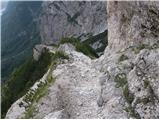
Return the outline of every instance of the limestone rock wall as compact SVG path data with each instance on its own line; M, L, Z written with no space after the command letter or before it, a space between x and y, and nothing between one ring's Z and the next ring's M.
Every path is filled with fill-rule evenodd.
M159 10L158 12L159 6L158 1L143 1L117 2L113 2L109 1L107 7L107 11L108 30L109 28L108 35L108 40L109 48L113 50L114 51L123 50L131 46L135 46L142 43L149 44L159 43L158 42L158 32L159 34L158 26Z
M48 2L43 2L43 12L41 15L40 25L41 31L40 29L41 34L42 42L47 44L52 43L54 43L58 41L63 37L68 37L70 36L79 37L83 40L89 36L91 35L95 35L105 31L107 28L107 23L106 18L107 20L106 11L106 5L105 7L106 2L104 1L56 1L46 1Z

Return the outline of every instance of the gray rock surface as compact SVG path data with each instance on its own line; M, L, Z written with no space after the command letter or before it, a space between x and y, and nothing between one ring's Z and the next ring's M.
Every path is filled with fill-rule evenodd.
M49 118L56 119L65 119L63 118L68 119L69 117L68 113L67 113L63 110L59 110L61 111L55 111L57 112L49 113L46 117L45 115L44 119L51 119Z
M108 19L107 17L108 23L108 30L109 28L108 35L108 42L109 48L113 50L113 51L117 51L121 50L122 51L129 47L134 46L136 46L142 43L149 44L151 44L150 45L158 42L158 2L154 1L151 1L147 2L148 1L127 2L123 1L125 2L108 2L107 11L108 15L107 13Z

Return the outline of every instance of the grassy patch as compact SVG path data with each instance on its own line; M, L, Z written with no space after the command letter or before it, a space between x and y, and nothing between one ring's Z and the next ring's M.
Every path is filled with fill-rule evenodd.
M129 113L130 116L136 118L136 119L140 119L141 117L140 116L134 109L130 104L128 108L127 106L125 109L125 111Z
M129 106L130 107L126 107L125 109L126 113L127 111L131 117L139 119L141 118L139 114L135 111L134 107L131 106L132 103L134 99L134 95L131 93L130 92L128 88L128 85L126 85L123 89L123 95Z
M60 51L56 51L55 54L52 55L52 58L53 60L58 59L69 59L69 58L64 52Z
M155 49L159 48L159 47L158 43L156 43L151 46L147 44L140 44L137 46L132 48L132 52L133 50L135 54L137 54L143 49L147 49L152 50L150 49Z
M139 44L139 45L131 49L133 50L135 54L138 54L141 50L146 48L147 47L149 46L144 44Z
M119 57L118 62L119 62L123 61L128 59L129 58L125 55L123 54Z
M144 80L144 88L147 88L150 84L149 80Z
M36 113L34 104L36 103L44 96L48 93L48 88L53 81L55 81L55 77L54 79L51 74L52 70L51 72L50 70L47 76L47 79L45 83L41 82L37 85L39 87L34 91L33 92L31 91L27 94L26 95L23 100L27 103L29 104L29 105L26 110L25 115L25 119L32 118L34 117Z
M25 113L24 119L29 119L34 117L36 113L37 112L35 107L33 106L32 106L28 108Z
M134 95L131 93L130 92L128 88L128 85L126 85L123 89L123 95L129 105L130 104L132 103L134 99Z
M123 87L126 83L127 85L127 78L125 73L120 73L115 76L115 80L114 80L116 83L116 87Z
M84 54L90 57L91 58L96 58L99 56L95 53L97 52L91 47L87 44L80 42L80 40L72 37L70 38L62 38L59 44L59 45L62 44L66 43L70 43L75 46L76 50L83 53Z

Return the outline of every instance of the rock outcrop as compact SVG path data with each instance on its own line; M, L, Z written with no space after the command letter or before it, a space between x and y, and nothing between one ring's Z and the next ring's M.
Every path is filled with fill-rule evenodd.
M33 118L104 118L108 119L129 118L146 118L151 119L159 118L159 107L158 74L158 61L159 57L158 50L158 12L158 2L108 2L107 6L108 24L108 42L109 44L105 50L104 55L97 59L93 60L81 53L76 51L74 47L70 44L64 44L59 46L58 51L63 51L69 58L69 60L64 60L53 70L50 69L52 76L55 80L48 88L48 92L38 101L33 103L34 111L32 107L32 114L28 117ZM24 118L31 108L27 107L23 105L19 106L16 101L11 107L6 116L6 118ZM17 115L17 110L20 111L20 109L24 110L24 107L26 111Z

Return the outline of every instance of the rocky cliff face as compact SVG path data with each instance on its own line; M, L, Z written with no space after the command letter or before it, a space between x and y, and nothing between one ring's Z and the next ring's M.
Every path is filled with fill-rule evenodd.
M47 2L43 2L42 6L43 8L42 12L40 16L40 24L39 22L40 30L40 34L42 39L42 43L45 44L56 44L61 39L67 37L72 37L79 38L81 41L85 41L96 50L100 56L103 52L107 44L107 20L106 22L107 17L106 12L107 14L106 7L106 2L104 1L60 1L62 2L56 1L49 1Z
M105 7L106 2L100 1L101 2L95 1L64 1L58 2L60 1L55 2L52 1L48 2L44 2L43 5L43 12L41 16L40 26L41 28L41 33L42 41L45 43L54 43L60 40L61 38L66 37L72 36L74 37L78 37L84 40L87 38L92 35L96 35L103 32L108 29L107 28L107 24L106 20L107 18L106 13L106 5Z
M158 71L158 62L159 58L158 51L158 17L158 2L153 2L108 2L107 6L108 24L108 42L109 44L104 53L100 58L93 60L79 52L75 51L75 47L70 44L64 44L59 46L55 51L62 51L70 58L66 60L61 60L57 66L53 69L51 67L41 80L34 85L24 96L13 104L7 113L6 118L107 118L155 118L159 118L159 112ZM37 92L41 86L46 86L45 93L43 96ZM50 80L47 76L52 76L52 79ZM35 100L28 99L32 96ZM49 48L48 48L52 53L54 50Z

